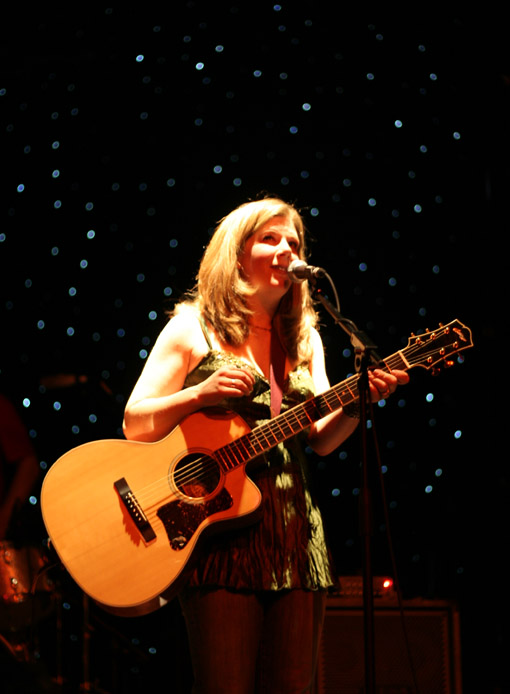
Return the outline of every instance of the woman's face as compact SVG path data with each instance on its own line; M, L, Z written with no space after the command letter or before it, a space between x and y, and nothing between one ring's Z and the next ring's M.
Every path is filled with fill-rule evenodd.
M273 291L281 297L289 288L291 284L287 269L292 261L299 258L300 239L297 231L289 218L281 216L277 216L268 221L246 240L245 246L238 258L243 276L251 285L262 291Z

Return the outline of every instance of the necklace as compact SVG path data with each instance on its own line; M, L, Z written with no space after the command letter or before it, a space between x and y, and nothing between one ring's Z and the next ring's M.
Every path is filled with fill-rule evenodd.
M272 328L270 327L265 327L253 324L250 324L250 327L253 328L266 331L271 332Z

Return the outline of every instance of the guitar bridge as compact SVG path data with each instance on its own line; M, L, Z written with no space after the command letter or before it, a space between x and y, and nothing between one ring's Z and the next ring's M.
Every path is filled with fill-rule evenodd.
M147 544L156 539L156 535L151 525L127 482L125 478L121 478L114 483L116 489L124 506L135 524L145 543Z

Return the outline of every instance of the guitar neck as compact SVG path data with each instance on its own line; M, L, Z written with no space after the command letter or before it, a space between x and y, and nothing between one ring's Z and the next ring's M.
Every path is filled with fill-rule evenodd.
M288 410L221 448L216 450L214 455L219 465L226 471L230 471L266 452L281 442L297 434L328 414L355 401L359 396L359 375L353 375L330 389ZM408 370L416 366L420 366L426 369L435 369L437 364L444 363L448 366L454 364L450 356L473 346L471 330L459 321L455 320L432 331L418 336L412 335L407 346L383 360L379 367L388 372L395 370Z
M281 442L294 436L328 414L357 400L359 396L359 375L353 375L330 389L294 407L253 429L248 433L225 446L215 451L215 457L223 468L228 471L246 463L273 448ZM402 352L397 352L383 361L379 368L389 372L394 369L407 370L410 366L403 356Z

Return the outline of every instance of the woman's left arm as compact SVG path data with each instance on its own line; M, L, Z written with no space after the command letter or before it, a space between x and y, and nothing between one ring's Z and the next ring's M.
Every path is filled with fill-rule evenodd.
M341 408L311 425L308 439L310 445L316 453L323 456L329 454L344 442L354 431L360 420L350 416ZM405 371L395 370L389 373L379 369L369 371L369 385L372 403L387 398L395 391L398 386L408 383L409 379L408 375ZM313 353L310 370L317 394L324 392L330 388L329 380L326 373L323 343L318 331L312 330L312 341Z

